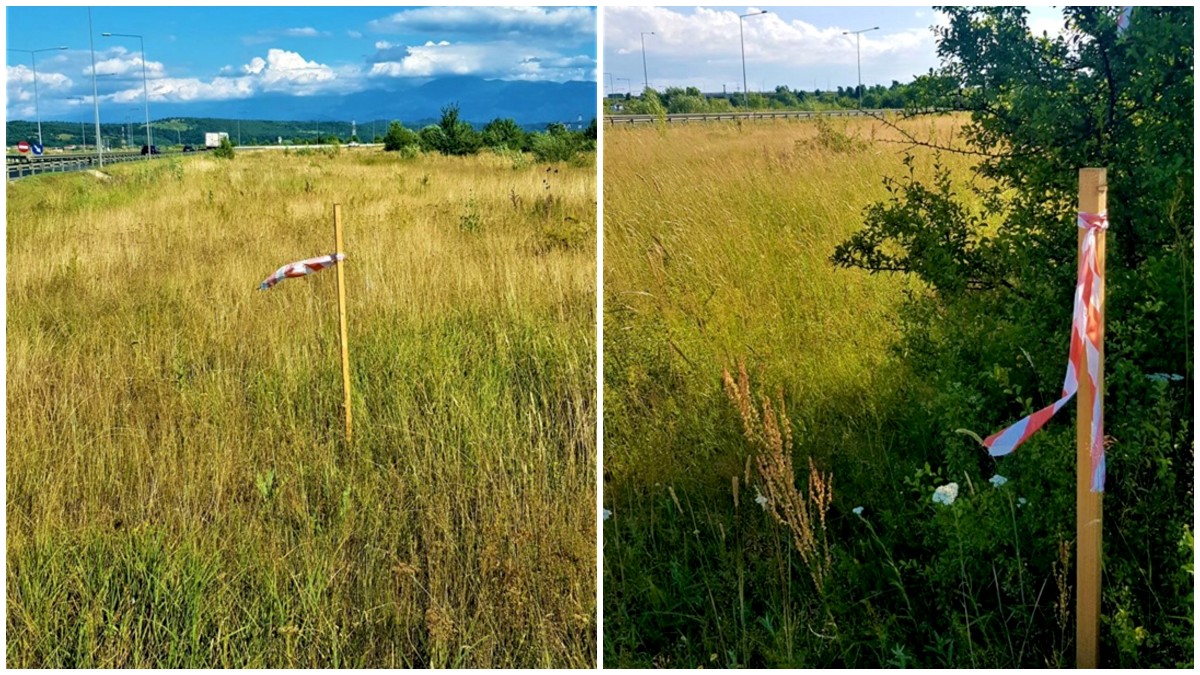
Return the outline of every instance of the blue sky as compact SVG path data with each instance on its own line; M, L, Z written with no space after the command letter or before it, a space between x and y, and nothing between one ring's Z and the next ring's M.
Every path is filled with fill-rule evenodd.
M137 38L100 36L102 32L140 34L144 38L150 102L230 101L229 117L237 117L238 102L263 94L321 95L346 94L387 86L397 80L421 80L450 75L471 75L492 79L560 81L596 79L596 10L588 7L480 7L93 7L92 20L101 107L107 110L142 107L142 56ZM37 88L42 120L60 118L91 105L92 84L86 7L7 7L6 47L30 50L66 45L68 50L37 52ZM6 119L34 118L33 77L29 53L6 50Z
M612 86L618 91L640 91L644 81L640 32L656 32L645 37L646 69L650 86L660 90L668 86L696 86L705 91L741 91L743 79L738 15L767 9L768 14L743 19L746 56L746 78L751 91L772 90L779 84L806 90L853 86L858 79L855 38L841 33L879 26L880 30L861 34L862 81L866 84L890 84L893 79L904 83L938 65L931 27L944 19L930 7L783 7L763 6L667 7L611 7L604 9L604 72L612 74ZM1057 32L1062 22L1056 9L1030 7L1030 27L1036 32ZM602 74L606 93L609 89L609 77Z

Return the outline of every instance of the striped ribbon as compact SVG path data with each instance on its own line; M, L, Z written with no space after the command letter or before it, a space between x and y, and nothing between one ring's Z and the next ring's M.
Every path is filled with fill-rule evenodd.
M330 254L303 260L286 265L280 268L260 284L259 290L268 290L284 279L302 277L322 270L332 266L345 259L345 254L341 253Z
M1084 232L1080 247L1069 359L1061 397L1053 403L985 439L984 445L992 456L1002 456L1010 453L1037 431L1076 394L1080 385L1079 373L1087 372L1084 384L1092 394L1093 410L1089 443L1091 458L1092 492L1104 492L1105 464L1103 441L1103 412L1096 385L1099 376L1104 280L1097 268L1097 232L1108 227L1106 213L1092 214L1080 212L1078 216L1078 225Z

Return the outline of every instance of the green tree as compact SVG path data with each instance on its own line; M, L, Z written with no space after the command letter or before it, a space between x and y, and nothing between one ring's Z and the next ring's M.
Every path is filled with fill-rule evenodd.
M420 144L420 140L417 133L407 128L400 121L391 121L383 141L385 151L399 151L406 147Z
M971 116L962 133L979 159L976 170L985 180L966 181L942 171L928 184L912 175L886 181L891 197L867 208L865 227L836 249L833 258L839 265L917 276L931 291L913 295L901 314L901 346L912 381L911 417L898 425L937 429L933 436L906 438L907 452L939 454L948 473L976 475L993 462L953 429L996 430L1057 396L1066 358L1076 266L1076 192L1079 167L1107 167L1109 230L1107 263L1106 438L1109 481L1105 501L1105 548L1101 646L1108 665L1141 667L1187 665L1193 661L1192 548L1179 543L1191 537L1193 476L1194 86L1194 10L1189 7L1135 7L1128 30L1118 30L1119 8L1077 7L1063 9L1065 33L1054 37L1032 35L1024 7L946 7L949 21L938 32L939 71L917 82L926 106L966 108ZM1043 548L1072 532L1073 475L1060 458L1071 457L1073 429L1053 424L1004 461L1003 467L1035 478L1049 501L1041 518L1021 521ZM1029 572L1049 579L1052 551L1033 550ZM1031 634L1053 634L1050 617L1032 616Z
M418 132L419 147L424 151L429 152L441 152L447 143L443 129L437 125L427 125Z
M528 141L526 132L512 118L497 118L485 125L481 133L482 146L494 148L507 148L513 150L523 150L527 145Z
M478 132L467 122L461 119L458 104L450 104L442 108L440 120L437 125L441 130L443 134L438 138L439 144L435 149L443 154L452 155L466 155L475 153L480 148L482 140Z

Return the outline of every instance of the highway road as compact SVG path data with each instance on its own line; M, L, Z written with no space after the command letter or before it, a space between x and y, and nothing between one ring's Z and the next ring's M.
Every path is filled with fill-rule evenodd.
M100 167L100 162L94 153L56 153L40 156L35 156L28 154L7 154L7 174L10 181L25 177L46 173L56 173L78 171ZM334 147L329 145L262 145L234 147L237 152L277 150L294 150L317 149ZM145 156L136 151L104 153L103 165L146 160ZM172 151L152 155L150 159L158 159L166 157L191 156L205 149L187 153ZM382 144L361 144L353 147L382 147ZM351 146L343 145L344 148L351 149Z

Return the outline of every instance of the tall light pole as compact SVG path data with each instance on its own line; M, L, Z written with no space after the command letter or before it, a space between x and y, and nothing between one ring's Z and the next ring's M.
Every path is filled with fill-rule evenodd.
M649 89L648 80L644 39L645 35L655 35L655 32L641 32L641 40L643 63L645 89Z
M65 50L69 47L63 46L30 50L13 48L8 48L8 50L21 52L30 54L33 77L33 81L35 97L35 113L37 121L38 139L38 144L44 147L40 118L40 111L37 81L36 61L35 54L39 52L61 50Z
M863 94L862 90L861 61L860 38L862 33L880 29L877 25L876 27L863 29L856 31L844 31L842 35L854 34L856 38L856 48L858 68L858 72L859 108L862 109L862 102Z
M604 74L609 78L609 95L615 94L615 90L613 86L613 74L610 72Z
M146 132L147 158L152 158L152 153L153 143L148 104L148 89L146 71L146 56L144 48L144 40L142 35L105 32L101 36L108 37L133 37L139 40L143 78Z
M739 15L739 30L741 41L742 62L743 70L743 90L746 109L749 110L748 89L746 77L745 52L744 43L744 18L756 16L768 13L765 9L760 11L743 15Z
M88 9L89 37L89 44L91 56L93 88L93 102L95 121L97 157L99 168L103 170L103 145L101 137L101 131L98 98L98 89L96 68L92 19L92 10L90 6Z

